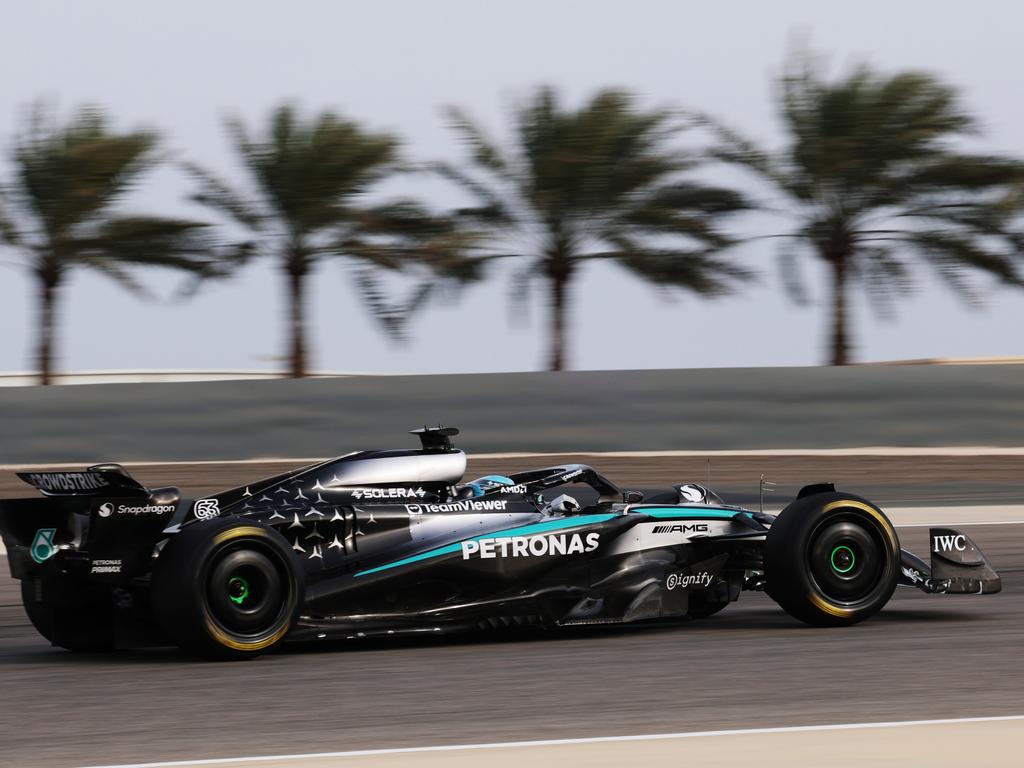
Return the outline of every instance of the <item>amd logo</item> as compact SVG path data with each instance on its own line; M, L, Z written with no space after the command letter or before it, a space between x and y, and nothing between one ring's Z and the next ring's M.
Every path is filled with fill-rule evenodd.
M933 551L938 552L949 552L954 551L964 552L966 549L965 535L960 534L954 535L941 535L933 536Z
M709 527L707 523L697 523L693 524L682 524L658 525L653 528L653 533L657 534L672 533L679 533L683 534L696 533L705 533L709 532Z

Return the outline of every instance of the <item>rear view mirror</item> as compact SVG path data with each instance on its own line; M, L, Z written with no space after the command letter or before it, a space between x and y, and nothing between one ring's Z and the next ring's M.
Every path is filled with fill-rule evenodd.
M565 514L574 514L580 511L581 507L580 503L574 498L564 493L551 501L549 509L553 512Z

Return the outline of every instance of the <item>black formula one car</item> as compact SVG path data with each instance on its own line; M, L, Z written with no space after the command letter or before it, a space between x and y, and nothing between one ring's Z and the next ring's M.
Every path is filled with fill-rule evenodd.
M96 465L80 472L31 472L18 474L46 498L0 501L0 526L13 576L21 581L24 606L35 628L53 644L78 651L172 642L191 652L218 657L252 657L285 641L523 626L595 625L712 616L746 590L765 590L788 614L814 625L848 625L871 617L887 603L899 583L931 593L994 593L1001 581L971 539L954 529L931 529L931 565L901 549L895 528L875 504L827 484L809 485L777 516L727 505L702 485L684 484L652 496L619 488L588 465L565 465L462 482L467 456L450 444L456 428L417 429L421 449L360 451L197 500L183 500L176 488L146 489L115 464ZM587 504L560 489L589 488Z

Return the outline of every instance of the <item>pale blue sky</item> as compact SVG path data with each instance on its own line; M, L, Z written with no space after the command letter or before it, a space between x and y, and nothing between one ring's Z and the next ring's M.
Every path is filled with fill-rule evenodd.
M283 99L293 99L308 110L330 107L405 136L413 159L457 158L459 149L438 111L441 104L461 104L498 133L508 105L540 83L556 84L573 103L609 84L636 89L650 105L677 104L704 109L769 144L780 139L771 98L771 81L795 37L828 54L836 70L864 59L884 68L930 68L962 87L986 128L985 147L1024 155L1024 103L1019 82L1022 11L1011 2L846 1L616 2L543 0L318 2L54 2L25 0L0 4L0 144L6 149L26 105L41 95L53 99L65 111L86 102L108 106L122 128L148 124L165 129L169 149L229 176L236 173L222 129L222 118L232 112L256 122ZM672 302L610 265L589 266L575 286L569 364L577 369L811 364L822 360L825 337L824 297L817 289L812 307L794 308L780 286L772 243L739 248L737 258L763 272L763 278L735 297L708 302L685 295ZM191 302L149 304L99 277L79 273L67 287L59 334L59 365L64 369L183 367L269 368L283 349L281 287L271 262L254 264L232 281L208 287ZM392 345L368 320L341 263L325 263L316 276L310 309L314 368L390 372L530 371L544 364L547 337L539 284L528 322L510 324L507 291L499 278L469 290L455 307L432 307L419 316L408 344ZM918 294L901 301L896 321L879 321L859 299L854 306L856 353L859 360L1024 354L1024 292L995 291L983 311L971 311L944 289L926 280ZM33 332L33 287L20 272L0 266L0 371L28 368ZM203 214L181 203L189 183L177 171L156 173L131 206L169 214ZM443 206L459 198L440 184L418 187ZM168 275L154 272L143 279L163 296L173 292ZM764 223L751 221L744 230L757 231ZM815 264L805 270L814 284Z

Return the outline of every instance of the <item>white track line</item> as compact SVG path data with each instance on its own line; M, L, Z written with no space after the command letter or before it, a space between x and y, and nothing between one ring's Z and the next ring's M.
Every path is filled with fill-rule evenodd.
M471 454L469 459L525 459L536 456L589 456L616 459L699 458L706 457L713 458L741 457L802 456L923 456L1024 456L1024 446L954 445L943 447L905 447L889 445L878 445L845 449L761 449L750 451L568 451L551 454L510 453L502 454Z
M796 449L724 450L617 451L607 452L578 451L473 453L468 458L486 460L579 456L600 458L747 457L813 457L900 456L923 457L1024 456L1024 447L955 446L951 447L878 447L827 449L800 448ZM238 460L152 461L124 461L127 465L136 467L153 466L240 465L267 463L293 463L297 466L325 461L324 457L314 458L265 457ZM0 471L15 471L32 468L50 467L56 469L83 467L89 462L0 464Z
M1006 521L983 521L979 522L971 521L938 522L926 523L916 523L894 524L895 528L913 528L936 527L951 527L982 526L1009 525L1017 525L1024 524L1024 520L1008 520Z
M236 460L200 460L178 461L134 461L124 460L123 465L129 467L159 467L219 465L251 465L267 463L287 463L294 464L296 468L325 461L325 458L298 458L271 457L263 458ZM67 469L83 469L91 464L96 462L83 461L81 462L6 464L0 465L0 471L16 471L52 469L56 470Z
M284 761L382 756L404 754L538 747L623 742L633 742L712 737L875 729L887 729L920 726L1019 721L1024 720L1024 715L1004 716L846 724L704 731L658 734L560 739L491 743L360 750L318 753L191 760L95 766L90 768L170 768Z

